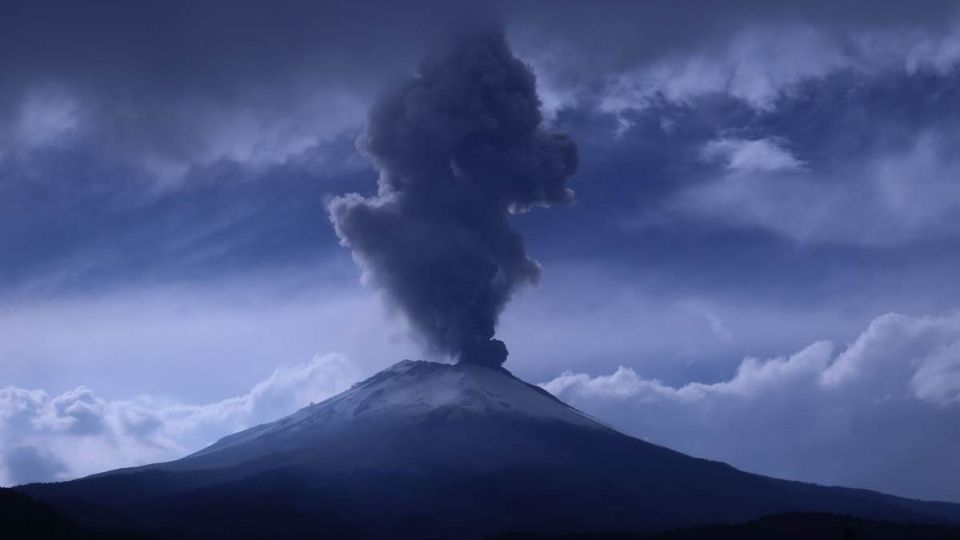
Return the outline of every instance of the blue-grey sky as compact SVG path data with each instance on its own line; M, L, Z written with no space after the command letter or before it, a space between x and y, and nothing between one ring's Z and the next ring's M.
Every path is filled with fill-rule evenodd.
M633 435L750 470L789 478L872 488L909 496L960 501L960 157L960 12L952 2L707 2L522 2L482 8L458 2L328 2L7 2L0 10L0 370L0 484L68 477L181 455L241 427L281 416L406 357L444 359L414 336L402 314L360 282L360 271L333 231L326 205L342 193L376 194L378 172L355 144L379 95L412 76L422 58L478 20L501 22L510 48L535 74L546 129L565 132L577 143L576 203L509 217L543 272L538 287L521 287L504 309L496 334L511 350L505 367Z

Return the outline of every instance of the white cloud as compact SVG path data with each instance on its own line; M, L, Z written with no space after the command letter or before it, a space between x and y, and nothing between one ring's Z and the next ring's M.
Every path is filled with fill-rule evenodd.
M76 477L114 468L174 459L211 443L220 437L254 425L279 418L313 402L322 400L347 388L361 376L358 368L343 355L331 354L316 357L310 362L278 369L243 395L204 405L189 405L166 399L144 396L129 400L108 401L96 396L92 390L81 387L53 397L44 391L7 387L0 390L0 485Z
M763 229L799 242L874 246L881 247L900 245L915 240L960 235L960 185L955 180L960 174L960 161L952 150L955 144L953 137L939 132L927 131L916 134L906 146L893 150L878 150L856 159L841 159L837 165L802 164L775 142L763 139L749 141L722 139L709 143L703 150L703 157L722 160L726 170L715 178L680 191L666 205L667 215L691 217L735 227L747 227Z
M945 73L955 68L960 58L960 25L954 24L949 32L939 35L924 35L923 33L913 32L906 35L903 41L909 44L905 62L907 71L911 73L927 69Z
M57 89L51 88L38 88L27 94L20 104L16 127L16 135L24 147L30 149L57 143L76 130L79 124L78 111L78 105L73 97Z
M631 110L642 110L660 98L681 105L707 96L722 95L741 101L759 113L773 111L782 97L796 94L807 81L822 79L834 73L847 71L870 75L886 72L915 72L928 69L944 73L954 68L960 58L960 27L939 28L923 24L905 28L900 25L828 25L805 22L801 18L789 21L761 20L740 22L722 30L714 27L681 37L668 33L664 43L639 43L634 48L647 52L607 51L607 57L599 57L565 44L553 43L545 48L540 40L534 45L521 41L521 50L534 64L544 80L553 106L571 106L581 101L594 104L599 111L618 115ZM576 78L565 72L570 64L579 60L581 69L594 74L590 77ZM612 57L621 61L611 67L606 64Z
M703 147L701 155L706 161L721 161L729 171L744 173L751 172L761 172L792 171L801 169L803 164L798 160L778 141L764 138L752 140L729 138L721 138L709 142Z
M706 42L700 49L668 55L610 78L599 101L599 110L616 113L631 109L643 109L655 96L661 96L673 102L686 103L693 99L712 94L724 94L740 100L761 111L772 109L778 98L805 80L822 77L835 70L857 66L862 61L843 48L838 37L802 24L788 25L769 25L748 27L729 36L720 43Z
M855 341L837 354L830 342L817 342L790 356L763 360L747 357L731 378L718 382L671 386L642 376L629 367L621 367L611 374L598 376L567 372L541 385L550 392L632 434L698 456L726 461L745 469L781 477L870 488L909 496L960 501L960 314L941 317L915 317L893 314L877 317Z
M548 110L587 104L619 118L618 134L631 127L628 111L642 110L661 100L683 105L710 96L725 96L744 103L760 115L775 110L782 98L802 92L805 84L838 73L855 73L862 76L927 71L947 73L956 67L960 58L960 25L953 23L957 14L955 8L909 21L902 13L884 22L858 10L849 21L835 12L828 24L815 14L817 7L802 15L805 6L795 6L794 17L783 17L775 10L764 15L752 8L747 16L727 7L697 21L711 21L702 26L685 18L672 18L669 6L659 14L643 5L633 17L624 16L624 22L608 19L606 32L577 48L577 28L568 29L564 39L550 41L535 33L536 39L517 36L521 53L535 65L548 95Z
M943 405L953 405L960 402L960 340L946 346L929 356L917 370L910 380L910 389L913 395L926 401Z
M254 174L286 163L308 163L319 172L339 171L345 165L333 162L325 146L337 138L358 131L362 124L368 101L360 93L341 88L315 88L281 101L282 105L261 102L262 96L248 96L249 102L235 102L201 96L191 96L167 105L162 113L149 106L126 103L104 103L102 96L86 95L67 86L35 85L24 89L19 99L10 105L16 112L0 130L0 158L11 156L30 158L33 152L56 148L77 148L108 163L120 165L145 172L141 180L149 186L169 188L179 187L192 170L226 162L237 164Z

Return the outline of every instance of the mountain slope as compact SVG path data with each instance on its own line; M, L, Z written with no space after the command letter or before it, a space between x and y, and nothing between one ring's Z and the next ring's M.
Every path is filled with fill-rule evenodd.
M523 530L550 533L614 531L641 532L713 523L746 521L770 514L795 511L840 513L905 522L960 523L960 505L913 501L870 492L784 481L741 472L725 464L697 459L621 434L499 368L404 361L360 383L344 393L277 421L234 434L182 460L108 473L61 484L26 486L22 489L88 525L102 529L125 529L187 537L295 537L299 534L344 537L469 537Z
M197 453L161 467L171 470L183 470L231 465L265 456L284 455L284 462L329 467L340 472L352 468L375 467L379 470L404 470L441 463L458 467L488 467L533 459L550 459L549 455L525 455L524 451L542 452L536 440L507 428L516 424L562 425L590 430L611 431L606 426L565 404L540 388L521 381L502 368L490 368L467 364L450 365L425 362L403 361L321 403L309 406L288 417L229 436ZM403 434L425 429L434 431L422 434L430 439L414 440ZM421 452L419 447L404 448L406 441L429 446L430 452ZM471 425L469 430L459 428L458 424Z

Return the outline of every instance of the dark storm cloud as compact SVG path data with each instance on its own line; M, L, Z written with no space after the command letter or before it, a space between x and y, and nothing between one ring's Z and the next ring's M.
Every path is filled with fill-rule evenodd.
M420 3L406 10L388 10L383 2L345 3L286 2L281 6L267 2L174 2L7 2L0 25L0 46L5 52L0 62L4 76L0 86L0 112L6 119L0 133L0 145L17 152L43 144L62 145L80 141L86 152L143 169L140 174L175 183L191 167L225 159L251 164L280 162L341 129L359 124L363 103L380 85L418 56L425 38L437 35L457 14L439 2ZM374 29L378 39L371 39L365 28Z
M374 190L374 176L341 164L355 159L339 147L362 126L363 112L384 84L411 70L431 42L457 32L467 22L498 12L518 56L533 63L540 80L577 92L578 100L561 104L560 117L580 116L585 122L570 128L585 149L591 177L604 179L571 218L523 217L520 228L544 226L537 250L547 254L568 249L612 256L634 251L628 235L591 236L573 246L554 238L581 238L596 225L614 227L640 205L653 206L691 169L699 168L694 142L709 136L711 107L669 104L684 113L640 117L629 100L615 116L596 111L619 76L663 59L682 61L685 54L718 50L750 28L798 23L842 37L842 29L912 28L918 40L939 36L951 22L952 3L929 2L905 11L898 2L876 2L866 11L849 2L704 2L680 9L669 3L605 2L586 10L578 2L509 2L488 9L459 2L298 2L241 2L6 2L0 26L0 171L1 287L13 286L39 272L68 273L75 267L106 281L183 262L183 275L240 264L301 260L328 241L307 207L328 193ZM618 143L608 136L624 120L645 126L646 134L634 129ZM767 63L751 71L747 61L733 70L764 73ZM733 126L739 121L728 115L720 121ZM676 131L661 134L668 120ZM808 63L778 61L781 67ZM785 38L790 49L804 49ZM602 131L585 125L605 123Z
M440 2L419 2L398 10L388 2L340 3L295 2L173 2L5 2L0 28L0 152L0 290L19 287L35 290L35 281L56 282L56 288L83 287L142 277L169 279L317 258L336 240L324 226L324 197L349 190L373 189L376 176L352 146L369 100L390 79L411 69L427 41L446 34L456 20L477 18L482 10Z
M566 135L544 130L533 74L523 62L513 56L501 32L487 31L469 34L446 51L425 61L417 76L375 104L359 145L380 170L379 195L367 199L354 194L334 200L329 210L342 242L351 249L372 284L386 291L432 348L465 362L499 366L508 355L503 342L493 339L498 316L517 286L538 281L539 265L526 254L521 235L510 227L508 216L537 206L564 205L573 202L573 192L565 185L577 166L576 146Z
M1 287L15 286L39 273L81 273L107 283L158 270L166 279L327 256L334 236L319 226L324 216L310 211L330 193L375 190L375 173L353 167L357 157L340 147L362 126L363 112L383 84L411 70L429 44L490 10L457 2L361 3L175 2L7 2L0 23L0 69L0 211ZM943 94L951 78L933 76L923 91L898 94L897 82L851 74L843 81L832 74L861 57L854 32L886 38L888 30L903 30L911 46L949 35L955 4L935 1L905 9L900 2L874 2L867 11L855 2L696 2L682 9L671 3L602 2L587 10L578 2L509 2L497 7L516 55L534 65L545 101L551 85L577 93L549 119L581 143L581 205L569 212L520 215L515 224L541 258L585 258L676 278L670 287L741 290L744 264L777 264L782 280L766 279L772 290L791 278L798 254L769 231L724 229L689 218L655 230L624 227L654 213L674 191L703 180L723 163L702 163L699 149L717 136L785 137L800 159L817 164L866 153L860 148L896 121L911 134L952 115L954 101L942 99L917 117L907 110ZM654 78L652 94L619 96L615 113L602 109L624 74L645 74L649 65L682 65L690 56L694 67L664 81ZM781 85L806 80L828 80L829 91L813 87L760 115L739 98L778 100ZM764 27L777 39L743 51L728 46ZM875 106L856 101L872 86L891 86L889 96ZM808 56L756 55L780 42L785 50L810 51ZM794 42L791 25L803 26L825 39ZM816 252L804 263L817 273L824 253ZM744 79L742 88L722 85L733 73ZM665 86L678 89L679 101L657 93ZM848 267L851 254L841 253L837 265ZM718 67L715 78L704 81L701 73ZM781 74L770 81L759 76L771 71ZM156 179L169 183L157 193Z
M614 75L658 59L705 48L720 48L745 28L789 22L831 29L908 27L919 23L932 33L949 24L952 3L932 1L907 10L896 2L873 2L869 11L852 2L697 2L682 9L671 3L603 2L587 10L578 2L509 2L487 8L465 2L417 1L398 4L381 0L348 3L291 1L279 5L265 1L173 2L6 2L0 25L0 69L5 74L0 84L0 146L14 147L81 138L87 151L142 168L147 175L179 180L188 168L224 158L249 164L281 162L334 131L361 123L362 111L384 82L408 72L432 40L457 31L464 23L499 13L517 50L554 82L603 84Z

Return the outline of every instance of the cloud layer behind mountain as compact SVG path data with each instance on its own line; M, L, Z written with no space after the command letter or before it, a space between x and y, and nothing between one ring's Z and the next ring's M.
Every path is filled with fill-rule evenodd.
M851 344L841 348L823 340L788 356L744 359L733 376L714 383L695 382L674 386L643 376L634 369L622 366L607 376L568 372L540 385L552 393L634 435L696 456L725 461L741 468L770 475L836 485L857 486L919 498L960 501L960 349L960 316L918 317L890 314L876 318Z
M90 388L80 387L53 397L44 391L8 387L0 389L0 432L3 442L0 446L0 483L6 485L67 479L121 467L175 459L210 444L219 438L252 426L277 419L315 401L319 401L347 388L359 378L357 368L341 355L316 356L311 362L279 368L269 377L258 383L246 394L203 405L190 405L158 397L143 396L127 401L110 401L100 398Z

